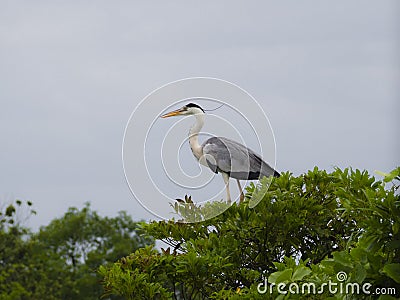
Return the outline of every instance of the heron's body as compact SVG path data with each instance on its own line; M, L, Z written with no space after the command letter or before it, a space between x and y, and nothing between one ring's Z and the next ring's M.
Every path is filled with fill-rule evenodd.
M189 144L194 155L200 163L210 168L215 173L221 173L225 182L227 193L227 199L230 203L229 180L230 177L237 179L238 186L241 192L241 201L244 198L239 180L255 180L265 176L274 176L279 178L280 174L265 162L260 156L250 149L243 145L227 138L221 137L213 137L208 139L201 146L198 140L198 135L204 124L204 120L205 114L203 109L199 106L190 102L189 104L180 109L161 116L168 117L178 115L194 115L196 118L196 122L191 128L189 132Z

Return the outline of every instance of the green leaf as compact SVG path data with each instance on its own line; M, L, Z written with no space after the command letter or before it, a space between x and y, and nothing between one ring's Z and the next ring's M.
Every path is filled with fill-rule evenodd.
M270 275L268 279L268 282L277 284L278 283L288 281L291 279L293 270L291 268L283 271L281 271L275 272Z
M355 260L360 262L364 264L367 263L367 254L365 250L359 247L355 248L353 248L350 252L351 257Z
M343 266L352 268L353 266L353 265L350 259L348 254L346 252L342 251L343 252L335 252L334 251L333 256L335 263L337 263Z
M383 273L384 273L398 283L400 283L400 264L398 263L393 263L391 264L386 264L383 269Z
M389 173L385 173L380 171L375 171L375 173L384 177L384 182L389 182L393 180L395 178L400 175L400 168L398 168L393 170Z
M298 281L302 280L305 276L309 275L312 271L308 268L303 266L299 266L301 267L296 268L292 276L292 281Z
M352 278L353 278L355 282L362 283L366 277L367 273L367 272L364 267L360 264L359 265L358 263L352 272Z

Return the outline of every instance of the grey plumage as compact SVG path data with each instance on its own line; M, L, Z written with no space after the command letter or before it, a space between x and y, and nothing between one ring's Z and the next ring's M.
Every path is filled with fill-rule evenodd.
M202 146L206 161L211 170L216 173L223 172L229 175L229 177L241 180L255 180L265 176L273 176L278 177L281 175L265 162L261 158L260 156L250 149L241 144L227 138L221 137L213 137L204 142Z

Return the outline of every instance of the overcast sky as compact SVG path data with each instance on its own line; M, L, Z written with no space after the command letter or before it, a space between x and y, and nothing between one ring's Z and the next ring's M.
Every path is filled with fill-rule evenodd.
M63 214L71 206L81 207L86 200L103 215L115 215L118 210L126 210L136 219L155 218L134 200L126 183L122 166L121 151L124 129L133 110L145 96L166 83L187 77L202 76L219 78L235 83L253 95L269 117L276 139L276 166L278 170L300 174L316 166L330 170L335 166L388 171L400 164L399 121L400 38L399 1L370 1L261 1L241 4L228 1L187 3L170 1L152 5L148 2L120 1L0 1L0 195L2 203L18 198L32 201L39 214L31 218L29 225L36 228ZM158 111L163 111L167 105L163 103ZM226 111L215 111L223 117ZM155 195L149 190L149 198Z

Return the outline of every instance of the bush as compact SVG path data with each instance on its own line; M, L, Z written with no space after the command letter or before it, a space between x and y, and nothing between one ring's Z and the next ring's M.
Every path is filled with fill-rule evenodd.
M377 180L365 171L347 169L343 170L337 169L331 173L315 169L297 178L286 172L279 178L263 178L258 186L251 184L247 189L246 200L239 205L234 204L223 213L211 219L196 223L166 221L142 223L142 231L166 243L170 247L159 252L150 247L140 249L110 266L104 266L99 269L107 295L120 295L127 299L236 299L272 299L279 298L301 299L306 296L315 299L367 298L372 296L365 293L346 293L345 287L355 288L364 284L372 284L368 290L372 293L378 288L388 294L395 291L398 298L400 290L400 235L399 231L400 217L400 200L397 192L400 168L386 175L383 181ZM188 197L173 204L174 210L187 220L202 220L214 210L222 207L224 203L214 203L199 207ZM288 288L292 287L293 291L303 284L316 287L316 293L291 293ZM325 285L329 282L343 288L337 292L328 289ZM278 285L286 288L287 295L278 292ZM267 281L269 289L264 295L260 293L265 287ZM250 209L250 204L259 202L258 206Z

